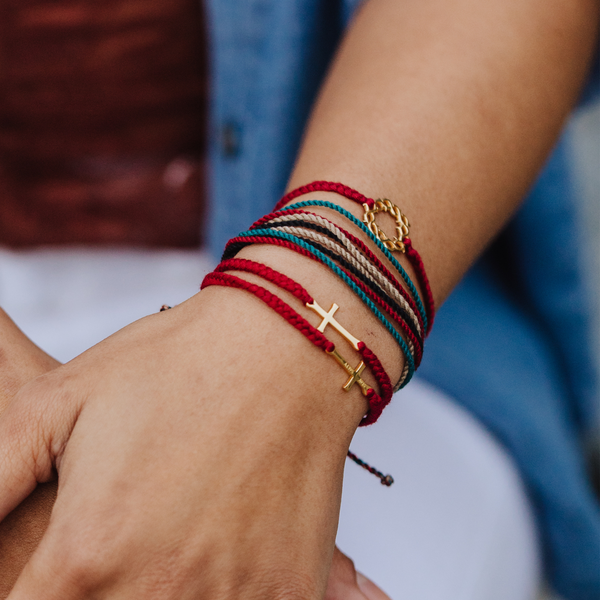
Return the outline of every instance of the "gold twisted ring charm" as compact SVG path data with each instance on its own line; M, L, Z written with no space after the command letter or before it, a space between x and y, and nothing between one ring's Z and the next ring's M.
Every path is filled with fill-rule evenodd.
M366 203L362 205L364 209L363 221L372 233L384 244L386 248L392 252L396 251L405 252L405 245L402 240L409 235L409 222L407 218L396 205L389 200L384 198L375 200L372 209ZM396 236L390 239L377 224L374 217L380 212L387 212L395 219L396 225L395 230Z

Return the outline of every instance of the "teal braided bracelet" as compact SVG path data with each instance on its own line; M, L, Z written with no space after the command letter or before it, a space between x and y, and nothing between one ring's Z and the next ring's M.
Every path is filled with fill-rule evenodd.
M426 330L428 326L427 316L419 294L412 281L400 263L375 235L359 220L349 212L343 208L331 202L318 200L308 200L285 206L283 210L288 210L299 209L311 206L320 206L334 210L349 220L363 231L373 241L389 260L398 272L406 284L414 299L420 314Z

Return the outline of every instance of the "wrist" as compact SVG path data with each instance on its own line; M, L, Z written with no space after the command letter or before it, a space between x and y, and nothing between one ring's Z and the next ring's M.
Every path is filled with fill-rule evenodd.
M214 398L225 419L254 425L248 428L258 431L260 435L270 435L269 430L301 438L313 450L322 449L343 461L353 434L368 406L359 391L343 392L342 385L347 377L339 367L280 316L258 299L245 291L228 288L211 287L204 290L173 310L162 313L159 317L172 322L171 326L180 330L188 342L183 342L189 351L185 358L193 371L201 370L202 401L212 403Z

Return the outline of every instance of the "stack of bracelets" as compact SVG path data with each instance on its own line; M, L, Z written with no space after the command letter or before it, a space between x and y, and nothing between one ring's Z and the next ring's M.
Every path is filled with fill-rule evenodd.
M409 223L398 207L387 199L373 200L342 184L322 181L317 181L286 194L272 212L254 223L250 229L241 233L227 243L221 262L216 269L205 277L200 289L215 285L243 289L255 295L283 317L313 343L341 366L349 377L342 388L349 392L356 384L369 403L369 409L359 425L370 425L376 421L394 393L408 383L422 359L424 339L431 329L434 317L434 302L423 264L409 237ZM391 334L405 356L405 364L399 379L394 386L377 356L361 341L348 332L334 317L339 307L335 302L327 312L299 283L269 267L250 260L235 258L241 249L253 244L269 244L287 248L326 266L352 290ZM248 272L258 276L295 296L304 307L316 313L322 320L319 326L315 327L283 300L263 287L231 274L226 271ZM365 233L389 261L397 275L391 272L363 241L321 215L305 210L310 207L321 207L335 211ZM307 200L287 205L296 198L317 191L334 192L361 204L364 210L363 222L335 203L319 200ZM362 360L355 369L324 334L327 325L333 327L360 355ZM396 236L389 239L376 223L375 216L382 211L390 214L396 221ZM424 296L422 300L415 286L401 264L394 256L394 252L404 253L414 269ZM393 477L382 473L348 452L348 457L378 477L385 486L393 485ZM379 387L378 392L367 384L360 375L368 366Z

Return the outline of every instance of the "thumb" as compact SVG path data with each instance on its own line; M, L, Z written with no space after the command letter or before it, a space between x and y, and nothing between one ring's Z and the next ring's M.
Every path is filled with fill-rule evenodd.
M77 418L79 407L67 400L66 396L62 391L61 376L55 371L46 375L42 375L22 388L12 401L0 418L0 522L34 490L37 484L51 480L55 473L54 467L62 454Z
M336 547L334 553L328 583L326 595L324 600L392 600L372 582L364 576L356 571L353 561Z
M356 572L356 578L357 584L360 589L364 595L368 600L391 600L389 596L382 591L378 586L360 572Z

